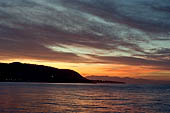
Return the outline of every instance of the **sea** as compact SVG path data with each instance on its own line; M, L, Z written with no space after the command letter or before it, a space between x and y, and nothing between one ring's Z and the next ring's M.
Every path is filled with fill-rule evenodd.
M48 83L30 83L0 82L0 113L170 113L170 85L160 84L152 85L136 84L81 84L77 83L73 84L72 83L68 84L62 83L64 84Z

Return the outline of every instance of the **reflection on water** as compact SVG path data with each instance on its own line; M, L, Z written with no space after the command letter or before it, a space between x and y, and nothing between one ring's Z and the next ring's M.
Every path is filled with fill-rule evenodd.
M110 85L88 84L50 84L40 83L42 84L34 83L0 83L0 113L17 113L34 112L39 113L43 112L48 113L68 113L72 112L85 113L140 113L170 113L170 85Z

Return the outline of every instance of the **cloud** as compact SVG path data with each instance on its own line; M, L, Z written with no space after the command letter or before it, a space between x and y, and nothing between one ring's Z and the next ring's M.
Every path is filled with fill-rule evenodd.
M170 59L170 48L155 48L157 49L153 48L155 49L151 49L149 53L144 55L139 55L137 54L133 56L139 57L146 58L144 59L157 60L162 61L166 60L168 63Z
M148 66L148 68L157 69L161 69L170 70L170 60L153 60L140 58L134 57L129 57L121 56L117 57L111 56L90 56L97 59L98 59L99 64L100 63L107 64L120 64L124 65L139 66Z
M159 59L149 60L152 58L144 59L147 56L155 54L151 50L155 49L159 50L159 48L165 48L166 44L170 41L170 24L170 17L168 8L169 6L169 1L167 0L163 2L160 0L155 1L153 0L146 0L142 1L136 0L86 0L18 0L9 0L7 1L0 1L0 56L4 59L3 57L10 58L27 58L66 62L94 63L97 61L88 56L99 56L103 60L117 60L121 62L124 62L129 65L137 65L141 62L146 62L141 65L157 65L162 62L157 61ZM166 50L156 51L167 57L168 46ZM134 55L143 57L143 59L133 58ZM161 42L162 44L153 41ZM163 61L161 65L164 65ZM118 57L123 56L125 57Z
M162 48L155 50L155 54L164 54L162 55L166 54L170 55L170 48Z

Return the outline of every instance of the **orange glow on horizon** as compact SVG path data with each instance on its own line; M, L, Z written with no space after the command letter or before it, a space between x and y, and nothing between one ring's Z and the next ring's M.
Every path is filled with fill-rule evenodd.
M39 60L25 59L14 59L12 60L0 61L0 62L5 63L17 62L33 64L49 66L61 69L71 69L76 71L81 74L81 75L85 77L85 76L89 76L93 75L98 76L110 76L125 77L129 77L136 78L144 76L143 78L147 78L147 76L152 75L152 76L157 75L154 73L161 73L161 70L157 69L153 69L152 67L146 66L132 66L122 65L114 64L116 65L110 64L93 64L77 63L73 63L59 62L43 61ZM170 72L168 71L167 73L169 74ZM158 77L159 79L162 77ZM150 78L152 78L151 76Z

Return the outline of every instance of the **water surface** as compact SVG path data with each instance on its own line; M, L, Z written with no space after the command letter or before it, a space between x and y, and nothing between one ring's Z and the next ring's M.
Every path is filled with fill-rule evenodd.
M23 113L27 112L36 113L43 113L41 112L50 113L68 113L72 112L79 113L170 113L170 85L132 85L98 84L59 84L37 83L0 83L0 113Z

